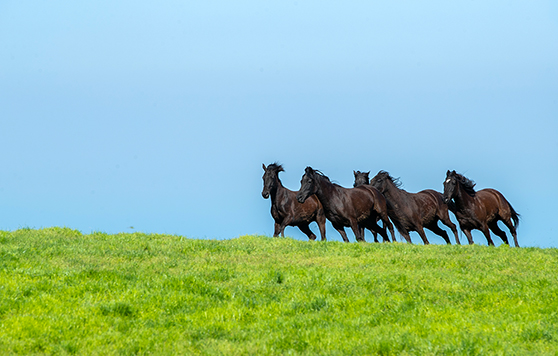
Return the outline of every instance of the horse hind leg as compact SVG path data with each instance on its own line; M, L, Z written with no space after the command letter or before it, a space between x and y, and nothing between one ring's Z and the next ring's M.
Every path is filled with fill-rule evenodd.
M310 229L308 224L303 224L298 226L301 231L308 236L309 239L313 241L316 240L316 236Z
M501 219L501 220L510 231L511 234L514 240L514 242L516 247L519 247L518 241L517 239L516 226L512 223L511 218L507 218L509 219Z
M505 244L509 245L509 242L507 237L504 231L500 229L500 228L497 223L498 221L499 220L495 220L489 224L489 227L490 229L493 233L501 238Z
M434 233L442 237L446 242L446 244L451 245L451 243L448 235L446 231L440 228L438 224L438 221L435 221L435 222L426 227Z
M382 236L383 242L391 242L387 234L385 227L381 227L376 223L378 222L371 222L366 225L367 228L373 233L375 237L379 234ZM375 238L375 242L379 242L376 240Z
M461 244L458 236L458 233L456 225L450 220L449 216L446 210L446 216L440 217L440 222L441 220L443 224L449 227L454 235L456 242L456 244L460 245Z
M378 237L378 233L374 231L372 231L373 237L374 237L374 241L375 243L379 243Z
M376 225L379 220L382 220L383 226L383 231L387 230L386 229L386 227L389 231L392 237L393 242L395 242L397 241L395 235L394 229L392 223L391 223L387 214L386 212L385 214L381 214L376 220ZM408 241L410 242L410 237Z

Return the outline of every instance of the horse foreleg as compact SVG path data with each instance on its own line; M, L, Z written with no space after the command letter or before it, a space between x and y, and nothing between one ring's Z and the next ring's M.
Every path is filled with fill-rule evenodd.
M428 245L429 243L429 241L428 241L425 233L422 227L419 227L417 230L420 236L423 241L424 245Z
M490 236L490 231L487 225L485 224L481 229L482 232L485 236L487 240L489 246L494 246L494 243Z
M342 238L344 242L349 242L349 240L347 236L343 226L336 224L332 224L334 228L338 231Z
M288 226L293 220L293 218L288 216L286 217L285 217L279 225L279 231L281 235L281 237L284 237L284 231L287 225Z
M316 221L318 225L321 237L321 241L326 241L326 232L325 223L326 221L325 216L322 215L317 217Z
M464 232L468 240L469 245L475 244L474 243L472 237L471 230L467 229L463 229L462 231Z
M365 227L363 225L359 224L358 223L358 227L360 235L361 236L364 238L365 234Z
M450 220L449 216L448 216L440 219L444 225L448 226L454 234L455 238L457 244L460 245L460 242L458 236L458 232L455 224Z
M274 232L273 237L278 237L281 232L280 225L279 223L275 222L274 227Z

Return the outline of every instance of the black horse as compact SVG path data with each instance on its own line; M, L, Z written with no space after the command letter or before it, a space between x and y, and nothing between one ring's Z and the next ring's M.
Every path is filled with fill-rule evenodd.
M388 172L381 171L370 181L370 185L378 189L385 197L387 201L388 210L388 214L398 230L409 243L411 242L409 232L416 231L422 239L424 244L429 244L424 228L428 229L440 236L450 245L450 240L447 232L438 226L438 221L441 221L451 229L455 237L457 243L460 244L455 224L450 220L448 210L448 205L443 202L442 194L431 189L423 190L417 193L410 193L400 188L401 184L398 179L393 178ZM355 185L360 184L367 184L369 172L365 173L361 172L355 173Z
M316 221L320 231L322 241L326 241L325 226L325 215L322 205L316 196L312 196L302 204L296 200L296 196L297 192L291 191L283 186L278 176L279 172L284 171L283 167L276 163L266 166L262 164L264 170L262 195L265 200L271 195L271 214L275 221L274 230L274 237L279 235L284 236L284 230L286 226L296 226L312 240L316 240L316 235L310 230L309 225L312 221Z
M356 187L364 185L369 185L369 177L368 179L369 172L367 173L362 172L358 171L353 171L355 179L355 181L353 187ZM372 231L374 242L378 242L377 233L374 231ZM396 241L395 235L391 235L394 242ZM378 215L376 222L380 221L379 220L379 217Z
M384 241L390 241L386 232L386 225L394 237L393 227L388 217L385 198L375 189L371 187L345 188L333 183L322 173L311 168L307 167L301 181L301 187L297 195L297 200L302 203L309 197L315 194L323 205L326 217L330 220L333 226L340 234L345 242L349 242L343 227L351 227L357 241L365 241L363 232L361 227L377 232L382 236ZM376 222L378 215L383 222L384 228L380 228Z
M519 221L519 215L501 193L494 189L483 189L479 191L474 190L475 183L462 175L448 169L444 183L444 189L443 198L445 202L449 202L453 200L455 204L455 214L462 230L468 238L469 244L473 244L471 230L476 229L480 230L486 238L489 245L494 245L490 235L490 230L502 239L504 243L509 244L508 239L504 231L499 228L498 221L502 221L510 231L514 239L515 246L519 248L516 231Z

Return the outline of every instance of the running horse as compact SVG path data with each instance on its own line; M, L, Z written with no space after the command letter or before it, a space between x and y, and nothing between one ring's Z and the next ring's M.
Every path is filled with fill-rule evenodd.
M448 170L443 184L444 188L443 198L446 203L453 201L455 204L455 214L462 230L468 238L469 244L473 244L471 230L476 229L480 230L486 238L489 245L495 245L490 236L490 231L501 238L505 244L509 244L506 234L498 225L498 221L502 221L509 230L514 239L515 246L519 248L516 231L520 216L498 190L488 188L477 191L474 190L475 183L462 175Z
M297 195L297 200L302 203L315 194L322 204L326 217L332 224L334 228L338 231L345 242L349 242L344 227L349 227L353 230L356 240L360 242L365 242L364 235L362 228L366 228L372 231L380 234L385 242L390 242L385 227L388 227L392 236L394 236L393 227L388 217L385 198L377 190L372 187L367 187L345 188L331 182L328 177L319 171L307 167L301 181L301 187ZM380 228L377 223L377 216L383 221L384 227Z
M419 234L425 245L430 244L424 231L425 228L442 237L447 244L451 244L447 232L438 226L438 222L440 221L451 229L455 237L457 244L460 244L455 224L450 220L448 210L448 205L443 202L442 194L432 189L428 189L415 193L410 193L402 189L400 181L392 176L387 171L381 171L370 181L370 185L379 190L385 197L387 201L388 211L389 216L403 237L410 243L412 243L408 232L415 231ZM355 172L355 185L360 184L366 184L369 173Z
M271 195L271 214L275 222L274 227L274 238L280 234L284 237L284 230L286 226L296 226L311 240L316 240L316 235L309 229L309 224L315 220L318 225L322 241L326 241L325 226L326 219L323 208L316 196L312 196L303 203L299 203L296 199L297 192L291 191L283 186L278 176L279 172L284 171L283 167L276 163L266 166L262 164L264 170L262 195L264 199L268 199Z

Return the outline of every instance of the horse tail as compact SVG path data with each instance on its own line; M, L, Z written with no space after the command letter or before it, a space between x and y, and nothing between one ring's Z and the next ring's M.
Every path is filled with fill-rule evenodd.
M517 229L519 222L520 216L521 215L517 213L509 202L508 203L508 204L510 208L511 213L511 217L514 223L514 227Z

